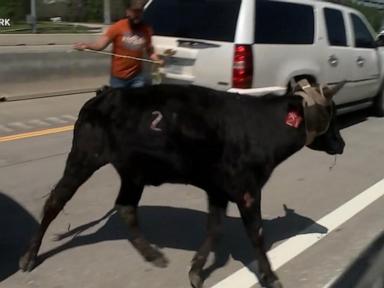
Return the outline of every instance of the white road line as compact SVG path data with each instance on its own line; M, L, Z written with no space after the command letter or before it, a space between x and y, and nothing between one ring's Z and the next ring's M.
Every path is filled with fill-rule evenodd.
M61 119L57 117L48 117L44 119L50 122L61 124L68 123L68 121L66 120Z
M13 129L12 129L4 125L0 125L0 130L6 132L11 132L15 130Z
M303 231L303 234L292 237L274 249L268 252L268 256L271 262L273 269L276 270L314 244L322 239L348 220L384 195L384 179L364 191L332 212L320 219L317 223L312 225ZM256 277L249 269L254 269L256 262L254 261L246 267L239 270L213 286L210 288L231 288L235 287L242 288L249 288L259 282ZM311 231L315 225L321 225L327 228L328 232L325 234L315 233L305 234Z
M336 280L337 280L341 273L344 273L343 272L339 273L336 277L335 275L323 288L328 288L332 286L330 285L333 285Z
M51 124L42 120L36 119L32 119L34 120L30 120L26 123L32 123L30 124L37 126L35 125L40 126L50 126Z
M64 118L75 121L76 119L77 121L77 117L76 117L72 115L62 115L61 118Z
M21 129L30 129L33 127L22 122L11 122L13 123L8 123L7 126L10 126L15 127Z

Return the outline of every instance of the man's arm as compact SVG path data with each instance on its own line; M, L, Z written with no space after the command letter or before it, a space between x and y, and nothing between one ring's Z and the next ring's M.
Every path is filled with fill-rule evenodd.
M151 46L147 48L147 53L150 60L159 62L160 66L161 65L165 64L163 63L164 61L155 53L154 48L152 45Z
M146 45L146 51L148 56L150 60L158 62L159 65L162 66L164 65L164 60L158 56L155 52L154 47L152 43L152 39L153 31L151 27L149 26L147 26Z
M86 49L97 50L97 51L105 49L110 43L111 41L109 37L105 35L101 35L96 41L90 43L86 43L82 42L75 43L73 47L78 50L82 50Z

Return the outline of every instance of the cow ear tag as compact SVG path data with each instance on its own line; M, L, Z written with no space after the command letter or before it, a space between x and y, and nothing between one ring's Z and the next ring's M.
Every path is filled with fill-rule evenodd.
M286 117L285 122L287 125L296 128L298 128L302 121L303 121L303 117L300 115L299 115L298 111L289 111Z

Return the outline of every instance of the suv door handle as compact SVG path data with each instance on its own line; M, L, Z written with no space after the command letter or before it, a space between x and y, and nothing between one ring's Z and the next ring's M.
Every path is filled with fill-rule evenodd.
M364 65L365 61L365 59L363 57L359 56L356 61L357 65L361 67Z
M336 67L338 64L338 59L335 55L331 55L328 60L329 64L334 67Z

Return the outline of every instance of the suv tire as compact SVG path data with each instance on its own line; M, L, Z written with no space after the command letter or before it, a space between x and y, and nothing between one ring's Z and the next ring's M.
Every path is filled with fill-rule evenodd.
M378 117L384 117L384 85L382 85L380 91L379 91L377 96L374 99L372 108L373 112L374 115Z

